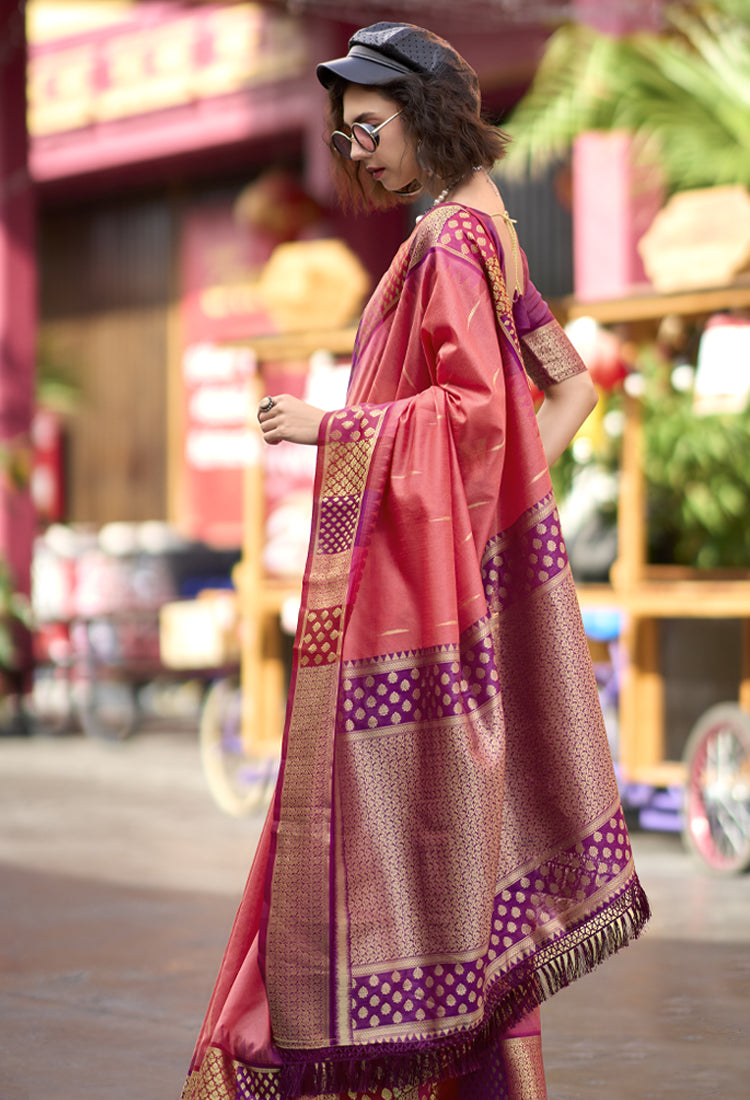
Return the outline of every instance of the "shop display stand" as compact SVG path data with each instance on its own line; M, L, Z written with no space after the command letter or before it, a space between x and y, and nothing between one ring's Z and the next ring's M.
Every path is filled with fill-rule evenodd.
M652 565L647 562L646 500L640 401L625 393L618 515L618 552L608 584L578 586L581 608L616 608L623 616L623 630L619 640L620 662L618 761L623 784L643 784L655 788L682 788L685 794L683 830L689 844L713 871L733 873L750 865L750 594L750 570L700 570L667 565ZM666 619L733 619L741 621L741 669L737 700L714 710L710 751L706 754L706 715L701 716L680 760L666 759L665 685L660 656L660 627ZM750 282L724 287L667 294L645 293L608 301L561 303L557 314L563 323L585 315L604 325L617 325L627 338L654 337L659 323L665 316L676 315L699 322L719 311L750 309Z

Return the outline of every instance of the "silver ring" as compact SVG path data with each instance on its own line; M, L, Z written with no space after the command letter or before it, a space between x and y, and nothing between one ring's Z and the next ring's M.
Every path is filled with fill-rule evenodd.
M274 402L273 397L269 396L264 399L259 406L259 412L267 412L271 410L274 406Z

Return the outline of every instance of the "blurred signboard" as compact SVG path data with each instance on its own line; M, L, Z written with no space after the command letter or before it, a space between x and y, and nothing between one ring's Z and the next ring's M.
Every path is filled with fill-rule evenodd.
M217 545L235 547L241 545L243 468L257 457L258 437L248 426L255 358L249 349L236 343L272 331L272 323L258 291L259 274L272 252L275 241L261 233L238 227L231 201L197 204L186 211L180 230L179 271L180 346L179 413L180 467L177 478L179 490L173 506L178 524L191 535Z
M236 547L242 543L244 471L249 464L264 463L268 553L263 563L268 572L284 576L302 571L309 529L310 498L316 454L315 448L284 444L265 449L255 423L255 405L260 395L260 383L253 380L258 368L252 348L264 346L263 393L292 393L323 409L343 406L350 367L353 330L343 328L355 322L371 279L353 252L340 240L325 238L283 241L261 221L242 216L243 206L229 197L190 206L181 221L179 256L179 380L174 392L178 403L180 467L172 481L179 487L170 512L183 530L216 545Z
M271 576L287 578L301 576L304 571L311 527L314 478L317 459L317 448L283 442L273 446L263 446L260 455L263 471L265 521L262 554L262 571ZM308 357L267 362L263 366L264 386L270 393L290 393L321 409L329 410L344 407L351 368L351 356L333 355L326 351L317 351Z
M646 273L656 289L665 293L687 289L726 285L750 269L750 193L743 185L726 185L680 192L672 196L658 214L638 245Z
M28 67L28 129L33 137L83 128L108 121L146 114L238 91L266 81L273 82L304 73L309 66L301 25L297 19L258 3L239 3L230 5L210 4L170 12L162 6L152 11L150 5L133 5L132 12L118 26L43 43L31 50Z
M742 413L747 407L750 396L750 317L741 315L717 314L707 320L700 339L694 389L694 410L699 415Z

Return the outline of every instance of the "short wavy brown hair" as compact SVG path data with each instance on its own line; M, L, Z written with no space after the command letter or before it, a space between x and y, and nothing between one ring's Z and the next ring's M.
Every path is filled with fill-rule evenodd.
M391 99L400 106L402 123L415 144L417 161L422 172L422 183L435 178L439 191L447 184L460 182L479 166L489 169L503 157L509 139L501 130L482 118L476 97L467 93L466 83L451 71L435 74L404 75L385 85L373 86L371 90ZM413 201L411 196L400 196L388 191L362 168L362 161L349 161L336 152L330 142L331 134L343 128L343 98L349 83L337 77L328 88L327 128L325 138L332 152L334 181L340 197L346 205L358 209L386 209L403 202Z

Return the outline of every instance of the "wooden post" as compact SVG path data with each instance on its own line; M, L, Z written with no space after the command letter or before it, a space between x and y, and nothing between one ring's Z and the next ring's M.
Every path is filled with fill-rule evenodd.
M647 557L646 492L642 466L643 433L640 400L626 393L622 396L625 419L620 464L620 476L618 514L618 556L613 568L612 579L616 588L628 590L643 580Z
M664 686L660 668L660 628L658 619L646 617L632 610L626 612L626 627L623 633L623 670L620 694L620 759L626 779L636 776L646 768L653 768L662 758L664 746ZM646 488L642 465L642 424L639 398L625 394L625 427L622 447L618 520L618 557L613 569L613 583L627 608L628 596L643 583L647 558Z
M739 705L745 712L750 714L750 619L744 618L741 623L742 637L741 660L741 675L739 695Z
M239 588L241 631L242 744L246 755L266 758L279 752L284 725L285 703L285 673L279 617L283 590L269 585L263 565L266 520L265 511L265 492L260 433L255 416L257 405L264 395L262 375L258 374L251 382L250 425L257 446L244 475L243 524L243 557L238 573L240 580Z
M664 734L664 682L660 664L660 619L653 617L639 617L634 620L633 671L632 689L635 703L632 713L633 723L629 731L628 744L629 761L624 766L640 772L654 771L663 760L665 755Z
M663 203L661 180L653 173L647 173L633 161L630 135L617 133L587 133L576 141L573 151L574 277L576 298L583 302L624 295L635 285L646 280L637 244ZM626 778L656 762L663 746L663 682L659 670L659 622L628 609L628 595L643 583L647 558L646 499L641 463L641 423L638 399L625 396L626 421L621 468L618 557L611 574L616 594L621 594L628 621L622 635L624 666L620 697L620 755ZM638 29L653 28L660 17L661 0L634 0L630 5L603 5L597 0L576 0L576 17L609 34L623 34Z

